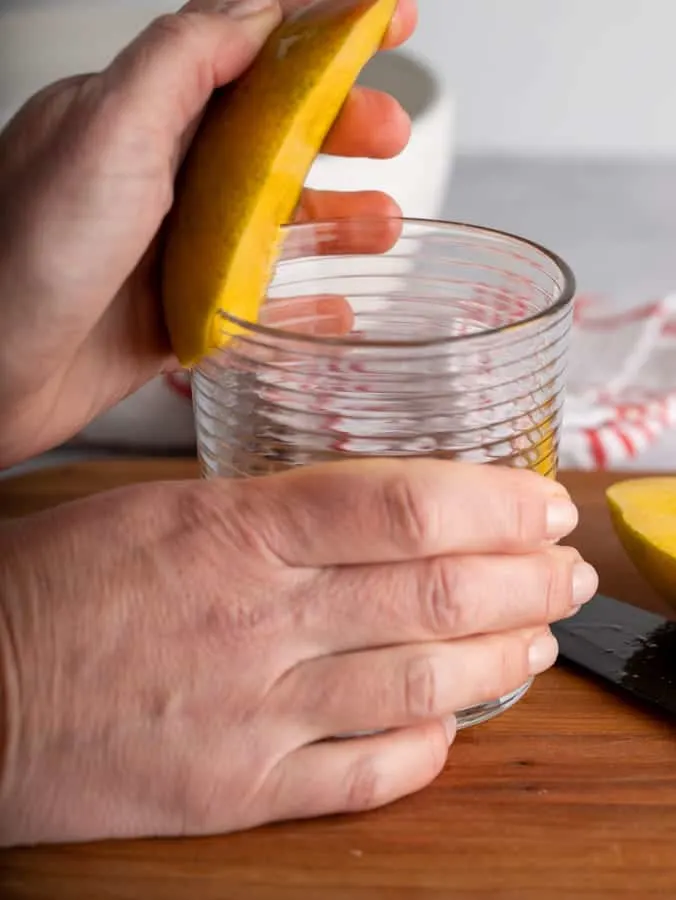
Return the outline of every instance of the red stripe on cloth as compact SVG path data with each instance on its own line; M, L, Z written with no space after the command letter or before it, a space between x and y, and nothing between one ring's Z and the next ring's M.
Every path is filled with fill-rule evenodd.
M599 432L594 429L586 429L585 433L587 440L589 450L597 468L604 469L607 464L607 453Z
M602 299L599 295L589 294L578 294L575 299L575 302L573 310L573 319L576 324L584 320L588 309L593 309Z
M592 312L586 315L580 315L578 323L581 327L594 330L611 330L626 325L647 320L661 312L663 306L661 302L654 302L619 313L593 315L593 304L588 304Z
M613 429L617 437L624 447L628 455L632 458L636 455L637 451L633 442L629 436L621 429L617 423L614 423Z
M190 384L181 373L169 373L165 375L165 383L170 390L187 400L192 401L192 394Z

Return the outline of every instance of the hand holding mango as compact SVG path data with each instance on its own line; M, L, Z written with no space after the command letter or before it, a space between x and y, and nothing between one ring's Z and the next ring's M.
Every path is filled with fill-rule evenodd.
M207 107L213 94L244 74L257 58L282 21L283 9L300 10L306 3L271 0L192 0L177 14L160 17L101 73L79 76L46 88L21 110L0 137L0 281L4 341L0 349L0 467L8 466L64 441L98 415L160 373L177 366L163 317L158 236L174 201L176 175L206 110L205 129L194 150L200 155L222 102L216 94L212 113ZM407 143L411 123L399 104L389 96L362 88L351 91L322 148L333 154L380 157L397 154ZM208 265L203 274L212 280L220 273L225 251L242 233L224 234L223 208L229 201L243 213L254 208L247 199L237 155L238 137L227 151L230 160L218 160L224 148L216 145L205 172L214 194L195 226L208 243L196 252ZM379 193L344 194L308 192L301 196L298 213L302 219L398 213L393 200ZM257 146L255 175L281 136L270 133L269 107L254 95L249 109L239 113L246 152ZM389 3L386 17L380 0L376 31L387 29L387 18L395 11L382 45L389 47L406 40L416 23L415 0ZM206 295L196 283L186 306L186 341L207 318ZM166 298L168 310L186 298L175 293L186 280L180 274ZM361 62L380 42L372 31L369 41L359 44ZM282 212L292 213L291 196L301 188L297 175ZM175 341L181 340L174 310L169 316ZM339 84L347 94L350 79L344 74ZM349 11L355 3L338 0L339 6ZM188 205L194 189L184 181ZM284 123L294 117L286 104ZM180 224L174 245L182 244ZM219 217L211 230L211 215ZM190 277L196 260L189 260Z

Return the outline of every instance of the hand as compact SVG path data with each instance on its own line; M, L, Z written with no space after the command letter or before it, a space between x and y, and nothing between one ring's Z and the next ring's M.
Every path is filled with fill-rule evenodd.
M195 125L213 90L235 79L247 67L286 8L295 8L308 0L271 1L267 10L244 19L206 10L225 6L215 0L192 0L181 13L160 18L102 73L70 79L44 90L21 111L0 139L0 296L2 304L2 340L0 344L0 469L33 455L70 437L96 416L172 364L157 289L155 238L172 203L174 177ZM397 154L408 140L411 123L393 98L361 87L353 92L324 149L341 155L385 157ZM306 192L299 213L302 218L399 214L392 200L379 193L343 195ZM385 44L391 47L406 39L415 25L415 0L401 0ZM243 12L248 0L231 0L226 7Z
M423 460L334 464L261 479L150 485L125 489L5 526L0 534L0 659L4 659L7 749L0 785L0 819L3 843L86 840L100 838L226 832L276 820L371 809L424 787L441 771L455 733L454 711L509 693L554 663L558 648L546 624L569 615L597 589L595 575L574 550L552 545L575 526L577 513L561 487L528 472ZM333 736L385 729L377 736L330 741Z

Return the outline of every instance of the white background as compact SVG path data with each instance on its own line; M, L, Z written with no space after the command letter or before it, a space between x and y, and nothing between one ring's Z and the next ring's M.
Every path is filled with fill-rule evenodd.
M638 155L676 154L676 0L419 0L421 15L420 28L411 45L433 63L456 89L459 101L460 149L466 152L489 152Z
M676 155L676 0L420 0L420 29L411 44L450 83L459 100L459 150L471 153L513 153L603 155ZM18 70L25 69L27 88L54 69L68 42L69 7L107 8L105 33L97 36L95 27L88 29L91 38L69 49L83 66L100 61L102 51L112 40L125 40L153 13L178 6L177 0L0 0L0 79L0 108L10 100L4 97ZM40 23L41 51L38 55L21 40L10 39L10 18L18 13Z

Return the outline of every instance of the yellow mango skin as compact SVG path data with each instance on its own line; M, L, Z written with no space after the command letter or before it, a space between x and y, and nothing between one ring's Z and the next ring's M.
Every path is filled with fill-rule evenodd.
M614 527L622 544L637 568L646 579L669 604L676 609L676 477L656 477L621 482L611 487L606 494Z
M235 84L213 95L180 177L174 207L169 220L162 261L162 289L165 319L175 355L185 367L193 364L223 342L218 317L218 310L255 322L271 276L281 226L291 221L308 173L361 70L380 45L397 6L397 0L324 0L281 24L272 35L248 71Z

